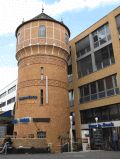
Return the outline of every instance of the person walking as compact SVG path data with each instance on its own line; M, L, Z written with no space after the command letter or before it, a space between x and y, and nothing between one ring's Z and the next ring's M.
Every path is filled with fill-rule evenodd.
M0 154L4 153L7 154L7 152L8 148L12 145L12 141L10 137L6 137L3 142L2 147L3 145L1 152L0 150Z

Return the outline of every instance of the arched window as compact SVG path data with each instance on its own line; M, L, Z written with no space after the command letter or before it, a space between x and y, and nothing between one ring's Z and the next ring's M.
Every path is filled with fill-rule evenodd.
M39 28L39 37L46 37L46 27L43 25L42 24Z

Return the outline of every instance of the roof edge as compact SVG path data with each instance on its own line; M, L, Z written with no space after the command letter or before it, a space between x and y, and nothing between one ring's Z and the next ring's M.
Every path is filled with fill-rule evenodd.
M37 21L43 21L41 20L46 21L44 20L49 21L55 22L63 26L67 29L69 36L70 38L70 30L69 29L65 24L53 19L46 19L42 18L44 19L32 19L25 22L24 22L18 26L15 32L15 36L17 37L17 33L20 28L24 25L30 22Z

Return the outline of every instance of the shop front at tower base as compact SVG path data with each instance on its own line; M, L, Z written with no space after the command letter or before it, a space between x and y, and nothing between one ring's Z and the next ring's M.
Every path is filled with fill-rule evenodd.
M120 121L111 121L109 122L102 122L98 123L84 124L81 125L82 142L83 151L92 150L111 150L109 151L115 150L119 151L120 149L120 139L119 141L120 133Z

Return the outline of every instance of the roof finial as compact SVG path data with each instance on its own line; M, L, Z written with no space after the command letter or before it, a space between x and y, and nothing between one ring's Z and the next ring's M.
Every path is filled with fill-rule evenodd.
M42 3L42 14L44 12L44 8Z
M61 17L61 23L63 23L63 19Z
M23 17L22 23L24 23L24 19Z

